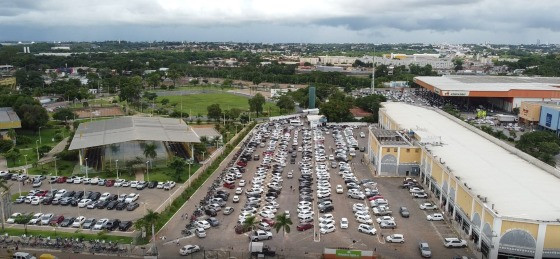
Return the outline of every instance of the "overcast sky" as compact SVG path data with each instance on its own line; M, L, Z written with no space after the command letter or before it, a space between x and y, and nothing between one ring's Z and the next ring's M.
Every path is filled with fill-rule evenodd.
M412 42L435 43L536 43L538 38L543 43L560 43L560 1L552 0L354 0L135 0L0 0L0 40L35 41L92 41L115 40L150 41L157 40L264 42L355 43L405 43Z

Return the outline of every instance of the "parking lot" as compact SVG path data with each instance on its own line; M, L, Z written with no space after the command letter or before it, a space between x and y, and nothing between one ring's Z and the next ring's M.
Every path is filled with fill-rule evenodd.
M357 151L355 156L348 162L357 180L371 179L377 183L369 186L373 189L375 185L379 192L389 203L397 227L393 229L382 229L376 219L368 200L353 199L348 196L346 184L338 169L327 166L330 179L331 192L330 197L334 209L331 213L334 220L334 232L324 231L321 235L320 218L326 214L319 212L317 201L317 175L313 169L312 201L313 227L299 232L296 227L301 223L298 217L298 202L300 202L299 179L302 175L299 165L302 160L302 152L298 150L295 163L290 163L291 152L286 157L285 166L282 171L281 192L276 201L279 206L276 215L289 211L292 222L290 233L277 233L272 227L272 239L263 241L288 258L318 257L325 247L337 248L341 247L360 250L373 250L378 254L391 258L400 257L420 257L418 246L420 241L428 242L434 258L452 258L456 256L473 256L466 248L448 249L443 246L443 237L456 237L455 233L444 221L436 222L427 221L426 216L437 211L421 211L419 205L427 199L413 199L408 190L400 187L403 183L403 178L386 178L374 177L364 159L365 152ZM225 205L234 209L233 214L225 215L219 210L216 218L221 223L217 226L206 229L207 236L202 238L193 235L180 239L180 245L192 244L201 246L206 250L220 250L226 252L247 252L249 248L249 237L252 232L237 234L234 229L241 217L238 217L247 200L246 190L252 187L251 183L263 160L264 153L269 149L270 137L263 141L266 145L260 145L251 153L260 155L258 161L251 159L247 165L241 179L236 180L234 189L224 189L231 194ZM331 129L324 129L321 134L311 131L311 139L313 148L321 143L324 148L327 165L336 161L327 160L336 148L335 141ZM357 203L364 204L372 220L372 225L376 230L375 236L358 232L359 223L353 212L353 206ZM359 147L367 147L367 127L353 129L353 135L358 142ZM243 194L239 195L240 200L237 204L232 202L235 190L239 185L240 180L245 180L246 184L243 188ZM386 242L386 237L393 234L403 234L405 240L404 244ZM263 217L259 214L263 211L265 191L259 206L256 211L256 221L260 222ZM409 218L401 217L397 209L402 206L408 207L410 214ZM287 125L279 125L277 129L282 132L282 136L287 132L293 137L295 130L289 130ZM273 180L270 168L264 178L263 189ZM348 228L342 229L340 223L341 218L348 218ZM335 193L336 185L342 185L345 193ZM298 146L303 142L301 129L298 135ZM273 147L276 155L280 148L278 144ZM172 247L165 247L163 251L173 251ZM174 241L170 241L165 244L175 246ZM312 150L314 164L315 165L315 152ZM288 174L293 171L293 178L289 178ZM365 136L360 138L360 132L364 132ZM273 132L274 126L268 129ZM293 138L287 142L292 144ZM201 190L207 190L204 185ZM359 190L364 191L363 185Z
M136 201L126 202L126 205L133 203L138 203L137 207L132 210L127 210L127 206L121 209L113 208L109 210L107 207L99 208L90 208L70 205L52 204L44 204L41 202L35 206L30 203L12 203L11 213L42 213L44 214L51 213L55 215L61 215L66 218L84 216L87 218L94 218L97 220L104 218L111 219L118 219L121 221L133 221L142 217L148 209L155 210L166 203L171 194L179 188L174 187L170 191L156 188L145 188L141 190L130 187L103 186L90 184L77 183L49 183L49 178L45 179L40 187L34 188L31 183L24 184L19 181L8 181L11 186L11 193L17 195L19 192L26 193L33 189L48 191L65 189L68 192L74 191L77 192L82 191L85 195L89 192L98 192L101 194L107 193L118 196L125 194L135 193L139 195ZM133 231L132 227L127 231Z

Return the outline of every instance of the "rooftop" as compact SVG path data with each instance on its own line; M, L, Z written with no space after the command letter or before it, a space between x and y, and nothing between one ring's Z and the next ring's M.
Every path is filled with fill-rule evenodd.
M372 115L372 113L365 110L359 107L354 107L350 109L349 109L353 116L356 117L366 117Z
M112 144L130 141L156 141L179 142L200 142L199 136L183 121L179 119L155 117L120 117L112 119L81 123L78 128L70 145L69 150L79 149Z
M555 221L560 216L560 187L560 179L468 129L431 109L395 102L383 103L386 114L399 125L400 129L412 129L419 128L435 136L441 136L441 145L429 145L432 154L442 159L451 170L454 175L460 177L461 184L467 183L473 194L487 197L489 204L495 204L495 210L499 212L498 215L536 220L548 220Z
M529 77L507 76L454 76L444 76L440 77L430 76L423 76L415 77L414 80L418 80L444 91L499 91L522 90L551 90L560 91L560 77Z
M20 122L20 119L14 110L10 107L0 107L0 123L15 122Z
M377 129L372 129L372 132L378 141L383 145L410 145L397 131L393 130L380 129L376 128Z

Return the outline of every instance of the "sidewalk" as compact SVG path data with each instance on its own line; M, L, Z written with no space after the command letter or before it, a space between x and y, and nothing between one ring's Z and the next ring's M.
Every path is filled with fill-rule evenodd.
M66 137L56 145L43 157L39 159L38 164L44 164L53 161L56 155L64 150L68 142L69 138L67 137Z

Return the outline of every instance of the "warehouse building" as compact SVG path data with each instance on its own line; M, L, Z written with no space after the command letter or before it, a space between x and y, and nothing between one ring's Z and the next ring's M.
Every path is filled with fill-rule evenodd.
M414 172L414 166L401 169L400 164L416 164L418 168L418 175L427 190L431 191L438 203L449 218L454 220L454 226L480 250L484 258L560 258L560 173L554 168L502 142L466 123L450 115L439 110L400 103L384 103L379 112L379 129L370 129L370 136L368 154L379 175L398 176Z
M19 117L14 110L10 107L0 107L0 136L5 140L9 140L10 138L8 132L8 130L12 129L21 128L21 122Z
M468 104L472 107L479 105L487 105L499 110L511 111L515 108L520 107L522 101L555 101L560 100L560 77L528 77L506 76L444 76L440 77L426 76L414 77L415 83L441 97L455 102Z

